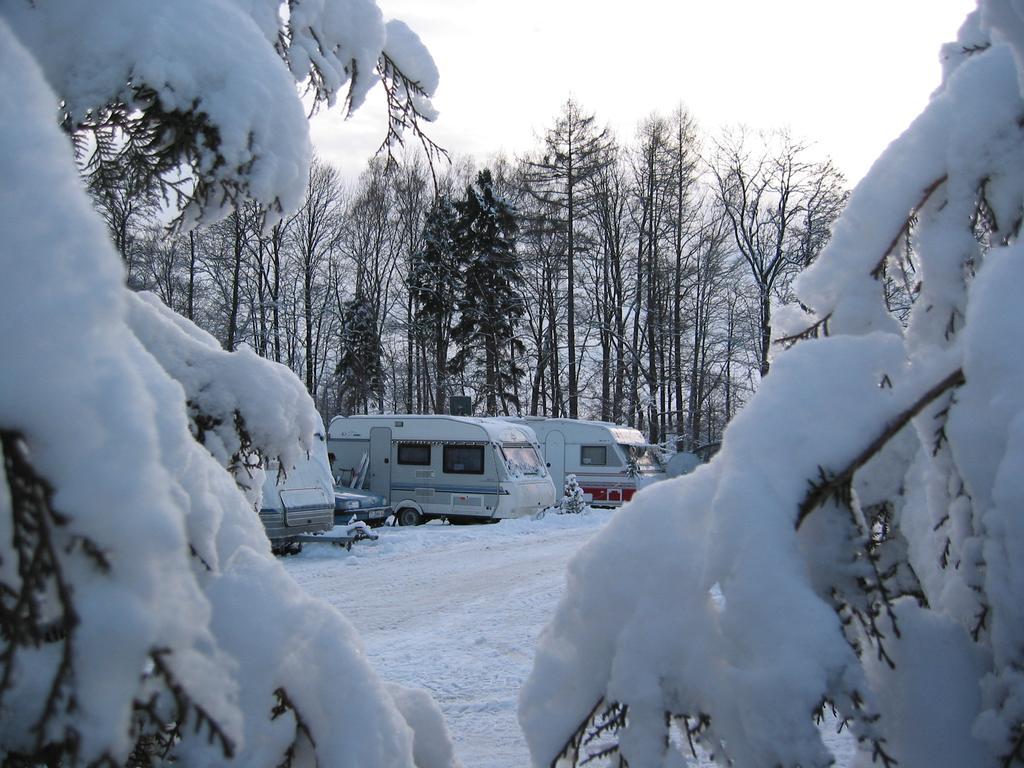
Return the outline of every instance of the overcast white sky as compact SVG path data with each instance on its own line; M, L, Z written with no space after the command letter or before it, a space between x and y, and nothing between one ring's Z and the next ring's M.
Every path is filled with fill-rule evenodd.
M666 113L683 102L707 133L727 124L744 123L755 128L789 127L796 136L811 140L833 157L852 182L859 179L884 147L917 115L940 80L938 53L941 43L952 39L975 0L633 0L615 3L593 0L378 0L386 15L407 21L430 48L442 76L435 104L441 113L430 134L453 153L476 155L480 160L502 149L510 155L530 149L570 95L625 139L632 137L636 124L653 110ZM382 95L376 89L358 115L346 121L335 111L314 119L313 136L318 152L355 175L380 143L384 129Z

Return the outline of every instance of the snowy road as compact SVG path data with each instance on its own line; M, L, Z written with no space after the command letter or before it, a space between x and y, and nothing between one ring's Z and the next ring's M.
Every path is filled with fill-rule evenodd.
M550 617L563 588L565 565L573 553L611 517L609 512L596 512L584 517L550 516L540 521L503 521L500 525L455 527L433 523L419 528L382 528L379 542L359 545L350 553L324 546L307 547L300 556L284 559L285 567L305 590L338 607L357 627L373 665L385 679L430 690L445 714L463 764L469 768L506 768L530 764L516 718L518 691L530 668L536 636Z
M329 546L309 545L301 555L282 560L289 573L309 592L339 608L358 629L371 662L383 679L429 690L443 711L465 768L516 768L529 765L528 754L516 717L519 688L529 672L537 636L551 616L564 585L565 566L573 553L610 519L612 512L596 511L584 516L549 516L542 520L507 520L498 525L456 527L434 523L414 528L381 528L378 542L358 544L351 553ZM830 721L823 736L843 767L853 763L852 745L846 735L837 735Z

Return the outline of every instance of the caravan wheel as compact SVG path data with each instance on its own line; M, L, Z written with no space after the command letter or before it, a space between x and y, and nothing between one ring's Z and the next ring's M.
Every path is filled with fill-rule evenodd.
M398 510L396 514L398 525L403 526L413 526L421 524L422 520L420 515L416 509L411 507L404 507Z

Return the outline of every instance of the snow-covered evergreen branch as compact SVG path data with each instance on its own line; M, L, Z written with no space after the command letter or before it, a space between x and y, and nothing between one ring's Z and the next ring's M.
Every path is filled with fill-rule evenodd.
M533 672L522 695L520 716L537 765L581 765L577 743L596 724L594 702L614 702L629 713L600 753L640 765L674 765L703 749L718 765L826 767L836 760L813 715L826 706L854 741L860 764L915 766L1010 766L1022 763L1024 595L1024 529L1019 512L1024 495L1024 363L1009 348L1024 330L1018 297L1024 283L1024 248L1016 241L1024 206L1024 98L1024 14L1006 0L982 0L945 53L945 81L921 116L887 149L852 194L826 249L795 283L798 304L777 315L774 336L786 342L757 394L727 428L721 450L709 464L680 479L646 488L571 564L568 591L540 642ZM915 271L908 313L895 318L888 309L885 276L911 254ZM668 724L677 713L696 713L700 727L682 738Z

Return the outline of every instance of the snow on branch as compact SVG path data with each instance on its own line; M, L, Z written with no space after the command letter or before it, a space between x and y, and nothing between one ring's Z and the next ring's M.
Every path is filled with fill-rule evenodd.
M391 20L386 25L387 41L379 59L378 68L388 105L388 132L378 151L387 151L390 159L393 146L403 144L406 133L411 132L418 140L429 158L449 157L447 151L430 139L423 129L422 123L436 119L437 114L430 101L437 88L439 79L436 67L417 35L401 21Z
M428 148L439 149L422 134L421 122L435 119L429 100L437 85L437 69L416 35L398 21L386 24L374 0L270 0L243 4L230 0L190 0L169 5L158 0L98 0L92 3L7 3L0 14L30 51L59 97L60 123L75 141L85 172L95 179L137 179L144 188L153 190L178 214L176 224L187 228L219 218L248 200L255 200L268 212L268 226L301 205L311 154L307 119L295 88L303 86L312 94L314 107L333 104L342 92L347 112L357 110L377 81L386 82L390 140L399 125L419 135Z
M1020 513L1024 499L1024 362L1011 348L1024 332L1018 297L1024 288L1024 248L1017 242L1024 209L1024 74L1024 12L1009 0L983 0L946 51L944 82L922 114L882 155L852 194L827 248L796 282L797 301L776 328L785 343L758 392L728 427L719 454L690 475L646 488L570 564L566 594L539 642L534 668L521 697L520 718L536 765L674 765L708 759L720 765L824 767L852 748L858 764L942 767L1022 765L1024 722L1024 525ZM898 320L888 312L884 285L889 262L912 258L915 271L909 313ZM819 716L825 706L846 736L828 735Z
M270 37L228 0L172 4L107 0L97 3L6 3L0 11L0 220L5 236L0 251L0 360L0 449L3 455L0 516L0 761L6 765L279 765L293 759L324 765L450 768L457 765L441 715L427 694L399 696L375 675L353 627L338 612L304 595L274 558L256 510L260 482L241 490L260 455L293 461L310 447L319 420L304 386L287 370L246 352L225 353L213 339L151 297L127 292L122 264L83 188L67 140L53 118L57 105L76 121L88 119L143 82L154 84L164 117L179 108L218 127L220 144L199 148L195 167L213 186L233 183L264 202L279 197L294 171L304 180L305 134L260 132L302 112L291 77L260 79L283 69ZM250 3L253 14L271 9L275 21L278 3ZM241 136L242 153L228 161L229 146ZM263 122L231 132L258 112ZM173 134L182 127L170 118L163 128Z
M855 457L838 472L832 472L819 467L819 482L811 482L809 492L800 504L796 524L798 529L807 517L827 501L839 497L848 499L855 473L881 452L887 443L892 439L929 404L951 389L962 385L965 381L962 370L957 369L927 391L908 408L897 416Z
M226 353L213 337L169 309L151 292L128 293L128 320L133 332L169 375L183 386L189 406L189 413L193 434L221 464L232 471L243 490L252 488L251 500L256 503L258 490L262 484L262 473L255 477L263 458L277 459L284 466L291 466L311 448L311 437L319 426L312 401L302 384L287 367L259 357L247 348Z

